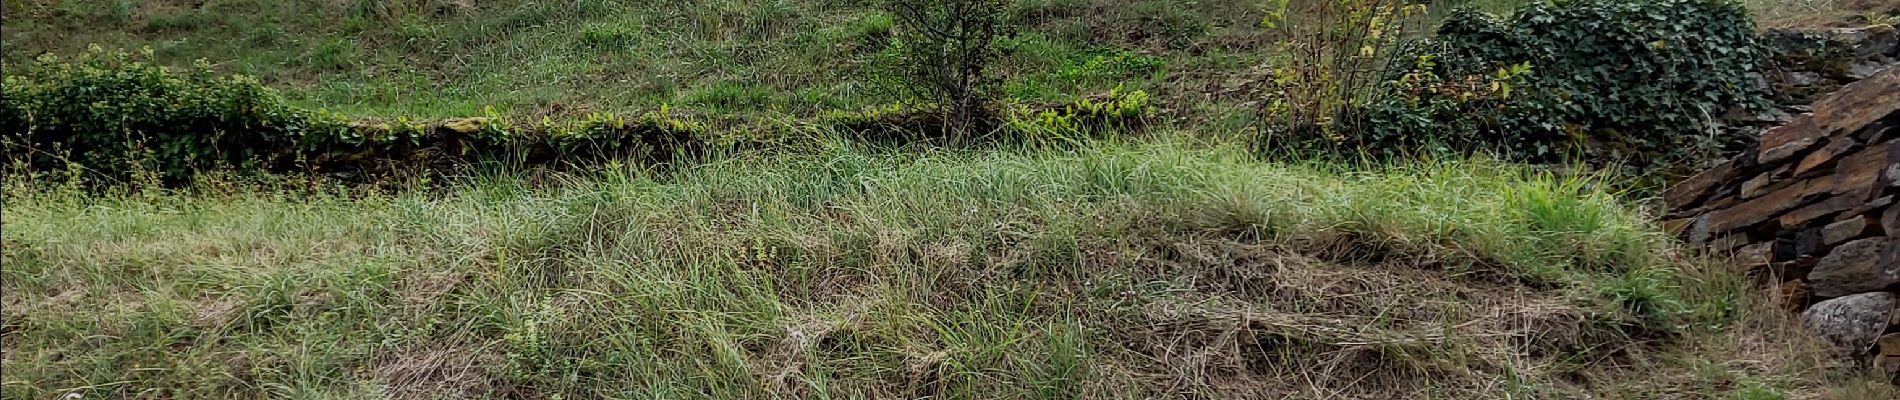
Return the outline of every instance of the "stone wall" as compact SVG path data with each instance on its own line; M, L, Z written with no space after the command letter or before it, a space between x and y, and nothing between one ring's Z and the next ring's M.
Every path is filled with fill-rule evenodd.
M1770 128L1791 122L1794 115L1810 112L1812 103L1850 83L1865 79L1881 69L1900 63L1900 32L1890 26L1820 29L1786 29L1767 32L1761 36L1768 59L1766 65L1750 75L1773 107L1757 110L1752 107L1733 107L1721 120L1724 133L1755 136Z
M1850 83L1867 78L1875 72L1900 61L1900 34L1894 27L1882 25L1859 28L1807 29L1776 30L1764 33L1762 39L1772 64L1758 74L1764 86L1770 89L1775 101L1797 109Z
M1888 66L1813 103L1809 111L1762 133L1758 146L1669 188L1663 196L1670 212L1665 224L1690 243L1731 259L1733 267L1764 278L1779 286L1792 308L1803 311L1803 321L1846 356L1870 361L1889 371L1900 371L1900 283L1900 206L1894 205L1900 194L1900 67Z

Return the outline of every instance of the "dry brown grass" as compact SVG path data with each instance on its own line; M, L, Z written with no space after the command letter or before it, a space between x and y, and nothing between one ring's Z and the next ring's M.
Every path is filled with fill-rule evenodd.
M1755 15L1758 28L1767 29L1793 28L1800 29L1847 27L1858 27L1870 25L1892 25L1900 21L1900 3L1893 0L1748 0L1744 2Z
M412 346L392 352L381 357L372 368L372 373L386 398L398 400L426 400L476 398L496 393L495 380L490 370L502 365L501 358L473 345L425 344Z
M1352 265L1323 260L1310 253L1227 241L1212 241L1176 247L1186 253L1220 254L1177 266L1200 292L1169 299L1131 299L1138 311L1113 317L1097 326L1127 344L1106 358L1122 364L1143 387L1179 387L1203 398L1487 398L1512 394L1540 396L1574 392L1578 370L1595 370L1646 346L1607 324L1591 320L1590 311L1572 305L1559 293L1476 274L1450 272L1439 266L1401 261ZM1176 273L1164 267L1152 279Z

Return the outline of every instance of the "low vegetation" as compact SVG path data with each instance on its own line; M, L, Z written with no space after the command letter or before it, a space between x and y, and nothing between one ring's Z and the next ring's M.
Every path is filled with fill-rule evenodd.
M1765 107L1764 90L1747 78L1763 60L1745 10L1738 4L1719 0L1628 1L1592 0L1532 4L1516 10L1508 19L1470 10L1451 12L1428 40L1400 40L1410 21L1423 18L1425 8L1384 1L1338 0L1317 9L1289 8L1285 13L1321 15L1302 21L1290 15L1282 26L1321 25L1289 29L1292 59L1279 75L1273 113L1291 121L1279 133L1291 137L1269 143L1383 155L1483 151L1511 160L1537 162L1588 161L1658 168L1711 159L1740 150L1747 138L1719 131L1724 113Z
M996 41L1009 33L1003 31L1004 5L1001 0L893 0L885 2L887 8L899 23L892 42L880 62L888 65L882 76L892 78L890 84L907 93L897 98L910 99L914 107L927 109L942 121L939 133L962 135L991 130L985 123L995 120L992 115L999 81L992 70L999 56Z
M1900 4L1882 0L1744 0L1743 3L1749 6L1759 24L1766 28L1810 28L1855 27L1870 25L1891 25L1900 24Z
M1711 115L1759 101L1746 75L1760 57L1747 8L1728 0L1433 1L913 0L844 1L77 0L4 2L1 105L0 356L0 398L584 399L589 398L1121 398L1722 399L1895 398L1894 387L1830 360L1749 279L1686 251L1658 226L1644 199L1656 183L1591 168L1624 165L1663 171L1737 149L1739 138L1713 134Z
M1103 94L1051 105L1016 103L1005 108L981 96L957 100L969 108L958 112L930 102L827 114L815 117L717 129L704 120L662 106L631 116L595 112L575 119L524 121L488 109L480 116L432 121L352 119L339 114L291 105L276 92L247 77L218 76L203 63L183 72L149 63L151 52L136 54L93 47L70 61L47 55L7 76L4 96L0 96L0 144L20 176L65 175L75 170L88 179L110 184L145 177L178 184L201 172L220 170L316 174L345 172L370 178L403 172L442 173L479 161L503 161L534 165L591 165L616 159L653 166L716 148L767 148L790 141L843 136L884 143L973 144L987 141L1070 142L1110 130L1126 134L1139 132L1156 113L1146 92L1113 88Z
M1008 69L1004 65L1037 66L1018 56L1049 53L1047 31L1034 29L1034 11L992 0L961 2L886 2L891 18L869 28L883 33L840 79L874 89L855 107L741 111L784 91L721 84L679 99L657 101L627 111L539 115L490 106L449 119L367 118L309 106L245 76L226 77L205 61L183 69L162 68L164 56L152 48L135 54L95 47L67 61L50 55L12 63L0 117L7 147L35 170L87 169L116 180L137 166L178 182L198 170L225 168L274 171L379 170L395 164L432 165L490 158L567 162L633 154L642 162L662 162L709 147L769 147L816 132L937 144L1073 141L1112 126L1127 135L1156 121L1183 121L1172 130L1227 140L1235 136L1256 142L1260 151L1301 158L1318 152L1388 158L1430 154L1486 153L1514 161L1632 165L1665 172L1740 150L1744 137L1718 129L1722 117L1762 106L1764 90L1747 77L1763 59L1742 6L1723 0L1624 1L1604 0L1533 4L1514 10L1509 20L1475 11L1361 0L1269 4L1256 34L1271 38L1271 45L1238 45L1233 50L1274 54L1271 72L1240 97L1188 99L1179 89L1121 80L1147 73L1151 80L1174 80L1168 60L1109 47L1077 64ZM596 23L580 32L589 48L645 36ZM1039 90L1089 88L1059 101L1042 101ZM1180 72L1217 78L1231 72L1216 68ZM1240 126L1224 126L1207 118L1237 118ZM1436 33L1422 38L1427 20L1436 21ZM570 154L573 149L608 150L608 154Z
M16 185L5 191L6 397L341 398L519 397L912 398L1110 398L1369 395L1414 398L1649 398L1671 392L1714 399L1751 391L1815 390L1814 361L1723 330L1762 316L1742 280L1680 257L1644 217L1590 180L1567 179L1497 164L1432 163L1364 175L1330 167L1255 163L1241 153L1156 145L1077 152L873 153L832 146L797 156L728 158L662 178L640 174L489 176L438 191L286 191L208 180L188 192L153 191L100 195Z
M0 5L6 20L0 62L10 71L46 53L69 57L94 44L110 49L153 48L153 63L184 69L203 57L218 74L244 74L281 91L287 101L306 109L324 109L358 118L435 120L481 116L487 109L526 121L577 119L592 113L639 114L663 104L713 120L759 122L881 107L904 99L863 78L878 67L871 61L894 44L901 22L877 1L785 1L721 0L690 3L649 0L530 1L392 0L312 1L228 0L26 0ZM1099 64L1081 74L1069 73L1097 59L1130 52L1152 60L1144 66L1198 64L1243 65L1259 58L1239 42L1215 44L1220 54L1202 56L1173 51L1252 29L1253 21L1237 20L1256 6L1237 2L1187 3L1169 0L1010 0L1000 22L1020 33L999 42L995 76L1012 78L1000 88L1024 103L1067 103L1120 85L1154 94L1175 93L1154 70L1124 70L1121 64ZM1099 37L1092 32L1112 28L1128 37Z

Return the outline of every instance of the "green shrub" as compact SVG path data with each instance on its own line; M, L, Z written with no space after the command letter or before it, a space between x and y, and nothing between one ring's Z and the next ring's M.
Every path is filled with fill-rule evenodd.
M1264 116L1278 132L1327 138L1332 141L1342 141L1344 135L1361 130L1366 106L1387 98L1391 91L1379 84L1382 72L1391 63L1405 33L1424 18L1425 7L1405 0L1316 0L1310 1L1270 0L1261 24L1276 40L1273 45L1278 54L1267 88Z
M1053 73L1058 80L1071 81L1151 75L1161 70L1165 65L1165 60L1156 57L1139 54L1126 50L1117 49L1092 56L1082 63L1063 66Z
M946 127L943 113L937 109L899 103L865 107L854 111L833 110L821 113L808 126L821 131L836 131L854 139L883 144L902 144L944 140L951 131ZM984 125L992 124L988 120L975 122Z
M1556 153L1555 145L1568 142L1563 137L1551 135L1552 130L1542 126L1527 125L1550 119L1551 113L1539 102L1526 100L1523 88L1534 71L1529 63L1501 66L1491 74L1441 75L1435 71L1436 56L1427 55L1414 58L1414 69L1387 83L1393 90L1393 96L1371 104L1366 108L1364 130L1351 138L1350 147L1363 150L1374 155L1387 156L1403 153L1451 153L1459 150L1484 149L1515 155L1539 154L1547 155ZM1331 138L1335 143L1347 140L1343 135Z
M989 105L1001 82L989 68L1000 55L995 42L1006 34L1003 19L1006 8L1000 0L883 0L884 7L896 18L896 35L882 58L883 76L892 79L894 88L904 93L912 108L929 109L940 114L945 135L980 134L991 130L987 123L994 119Z
M979 123L997 126L982 136L946 137L937 134L947 131L942 115L936 110L899 104L868 107L854 111L830 111L820 115L808 126L817 130L843 133L854 139L873 143L903 145L924 142L958 145L973 143L956 139L980 139L984 141L1016 142L1049 139L1061 140L1099 136L1104 133L1145 128L1156 112L1148 94L1141 90L1127 91L1118 86L1107 93L1086 97L1073 102L1050 105L1016 104L1002 106L994 121L983 121Z
M1020 40L1013 40L1001 44L1005 52L1019 55L1030 54L1034 57L1048 57L1063 53L1073 54L1052 61L1057 63L1048 72L1026 74L1018 79L1013 79L1005 88L1009 98L1016 100L1059 98L1084 90L1103 87L1108 84L1116 84L1146 80L1158 81L1164 78L1167 71L1167 61L1159 57L1146 55L1123 49L1110 49L1090 50L1077 52L1066 48L1059 50L1036 48L1049 43L1036 43Z
M108 178L121 178L136 170L155 172L167 180L185 179L195 170L219 165L246 169L283 164L304 136L335 136L342 123L288 105L278 96L253 79L242 76L217 76L202 62L179 74L148 62L152 50L136 55L121 51L107 51L95 46L68 63L49 56L8 72L0 102L0 143L11 157L39 170L62 170L73 166Z
M1457 12L1440 27L1437 37L1411 48L1418 62L1394 75L1386 84L1414 92L1370 105L1365 129L1356 140L1362 146L1437 146L1478 147L1518 161L1552 161L1581 150L1596 159L1625 159L1641 164L1676 161L1735 149L1745 143L1746 137L1714 135L1716 118L1733 106L1760 106L1760 94L1746 77L1761 57L1745 9L1728 0L1578 0L1536 3L1517 11L1508 21L1476 12ZM1425 90L1478 82L1487 90L1499 85L1517 88L1511 96L1472 98L1473 90Z

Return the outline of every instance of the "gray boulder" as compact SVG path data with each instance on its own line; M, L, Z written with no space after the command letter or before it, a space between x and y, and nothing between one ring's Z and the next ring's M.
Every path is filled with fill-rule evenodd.
M1869 350L1886 327L1895 306L1896 296L1891 292L1872 292L1847 296L1823 301L1812 306L1803 313L1803 324L1845 357L1854 357Z

